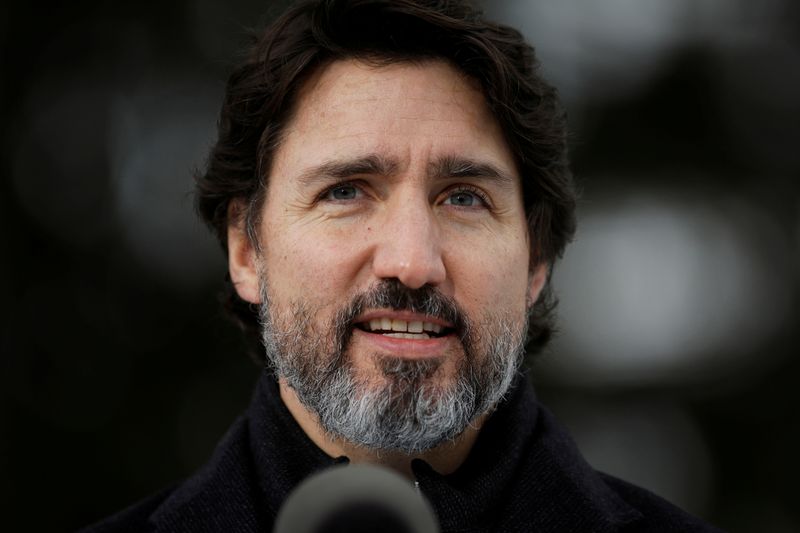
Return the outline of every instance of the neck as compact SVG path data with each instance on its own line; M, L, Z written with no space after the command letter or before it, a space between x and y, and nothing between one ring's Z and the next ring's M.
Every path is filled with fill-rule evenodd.
M455 472L466 459L475 442L486 415L481 416L475 423L471 424L455 439L429 450L410 455L401 452L369 449L331 435L322 428L316 415L312 413L301 403L294 390L288 386L284 380L280 378L279 383L281 399L293 417L313 443L328 455L332 457L346 456L352 464L360 463L373 464L390 468L412 480L411 462L414 459L422 459L440 474L449 474Z

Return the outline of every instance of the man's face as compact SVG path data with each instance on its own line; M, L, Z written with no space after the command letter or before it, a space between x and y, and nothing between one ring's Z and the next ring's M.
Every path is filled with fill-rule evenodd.
M444 62L406 63L377 67L353 60L336 62L316 73L299 92L296 111L273 158L259 232L261 252L252 254L253 268L236 271L237 254L232 254L231 273L241 297L262 304L267 348L283 378L328 430L365 445L412 449L410 444L355 435L341 419L383 409L368 425L380 424L395 411L405 411L384 429L391 433L413 425L442 425L431 412L461 410L460 421L438 437L413 433L422 449L454 436L501 397L516 369L524 336L527 310L544 283L544 266L530 272L528 238L519 176L510 150L478 87ZM460 407L443 405L457 395Z

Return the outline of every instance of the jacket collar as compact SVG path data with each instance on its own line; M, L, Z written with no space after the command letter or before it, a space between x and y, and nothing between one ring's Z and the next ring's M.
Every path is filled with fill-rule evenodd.
M440 475L422 461L415 461L414 470L422 490L431 500L437 510L443 531L590 531L599 533L616 531L624 525L641 517L640 513L623 501L584 460L566 431L547 410L538 404L532 388L525 377L520 375L507 395L482 430L467 460L457 472L446 476Z
M257 386L248 414L248 422L250 433L250 445L254 458L259 479L269 511L274 517L288 495L299 483L312 474L336 464L343 460L331 458L315 445L302 430L284 404L280 397L277 380L269 370L265 370Z
M421 489L436 510L443 532L588 531L599 533L612 532L641 517L640 513L623 501L582 458L568 434L538 402L527 380L520 376L483 428L467 460L454 474L440 475L423 461L414 460L412 467ZM308 476L347 459L334 459L322 452L305 434L282 403L274 377L266 371L260 380L245 418L237 421L222 440L209 462L174 492L151 518L155 531L185 532L215 529L245 532L268 531L288 493Z
M539 405L527 379L520 374L505 398L483 427L474 447L464 464L452 475L440 475L422 460L414 460L412 467L420 487L437 512L443 531L517 531L522 523L524 531L547 530L610 532L640 517L640 513L623 501L584 460L567 432L546 409ZM306 477L345 459L334 459L322 452L302 431L280 399L276 382L268 371L260 381L249 412L250 443L264 496L271 513L275 514L290 491Z

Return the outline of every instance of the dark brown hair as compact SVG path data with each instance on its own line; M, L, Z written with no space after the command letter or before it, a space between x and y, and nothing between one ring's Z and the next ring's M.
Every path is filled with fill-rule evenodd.
M196 204L201 217L208 223L227 251L227 225L240 222L229 218L229 207L234 200L245 206L241 214L251 239L257 245L255 230L268 181L268 172L284 128L292 114L298 90L311 73L334 60L355 58L379 64L436 59L447 61L480 84L489 107L501 125L520 172L531 240L532 264L554 264L575 232L575 193L567 158L565 115L553 87L540 77L534 51L515 29L483 20L481 13L464 0L317 0L302 2L289 9L257 37L247 59L230 75L220 116L218 139L210 155L205 173L196 177ZM553 300L549 283L531 312L528 353L538 351L551 336ZM228 278L224 298L227 307L256 344L260 339L257 310L239 298Z

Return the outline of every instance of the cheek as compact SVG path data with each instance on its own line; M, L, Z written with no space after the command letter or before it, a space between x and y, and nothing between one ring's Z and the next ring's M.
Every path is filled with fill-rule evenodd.
M332 303L341 302L356 269L355 258L359 254L354 245L344 235L336 236L309 230L304 232L284 233L282 238L276 240L265 250L266 270L271 292L285 301L301 299L318 302L317 306L324 306L328 300Z
M471 243L469 247L463 247L468 253L452 253L448 262L456 291L456 298L472 307L490 307L496 310L504 310L525 312L527 301L529 257L527 242L521 238L485 239L481 244Z

